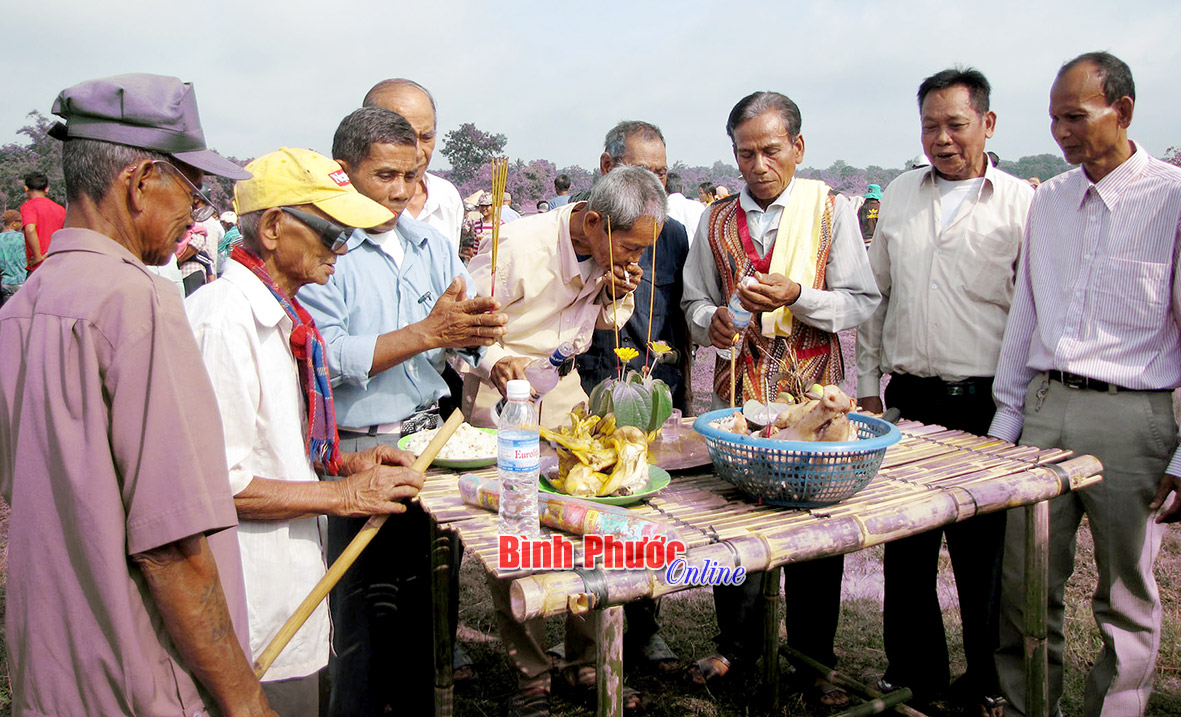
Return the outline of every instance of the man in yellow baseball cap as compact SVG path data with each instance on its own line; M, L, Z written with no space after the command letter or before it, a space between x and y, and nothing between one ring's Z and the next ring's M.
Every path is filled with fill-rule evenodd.
M233 249L223 277L198 290L186 302L186 309L216 394L225 430L229 482L241 527L238 534L250 616L250 648L255 658L325 572L317 514L357 517L405 511L403 501L416 494L423 476L408 469L413 456L383 445L361 453L341 453L323 338L295 294L303 284L326 284L355 227L368 228L388 222L395 216L382 205L358 193L336 162L309 150L282 148L250 163L251 178L236 184L234 202L243 241ZM281 715L319 714L318 676L328 663L330 627L327 605L321 604L264 676L262 686L272 707ZM341 480L321 481L317 474L341 476Z

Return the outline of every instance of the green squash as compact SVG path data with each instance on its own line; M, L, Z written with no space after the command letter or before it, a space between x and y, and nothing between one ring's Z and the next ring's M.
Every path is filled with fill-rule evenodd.
M634 426L648 434L659 429L673 412L671 390L662 380L642 375L635 371L628 371L623 380L612 378L600 382L591 392L588 405L590 412L601 417L613 412L618 425Z

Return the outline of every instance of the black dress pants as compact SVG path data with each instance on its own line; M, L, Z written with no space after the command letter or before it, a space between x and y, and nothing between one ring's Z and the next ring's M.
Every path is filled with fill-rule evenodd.
M998 689L994 655L998 642L998 619L1001 568L1005 529L1005 512L994 512L886 544L884 560L885 596L884 607L884 643L889 664L884 678L893 684L910 687L921 698L929 698L947 687L950 678L949 659L937 590L938 561L942 538L946 535L959 599L967 671L960 683L966 696L997 695ZM995 411L990 377L949 384L937 378L922 378L896 373L885 390L884 405L899 409L904 418L980 435L986 434Z
M834 644L839 615L844 555L783 566L787 643L794 649L830 667L836 664ZM716 614L720 633L715 639L720 653L732 661L751 664L762 655L765 602L763 595L763 582L768 573L756 572L747 574L745 582L737 586L717 586L713 588Z

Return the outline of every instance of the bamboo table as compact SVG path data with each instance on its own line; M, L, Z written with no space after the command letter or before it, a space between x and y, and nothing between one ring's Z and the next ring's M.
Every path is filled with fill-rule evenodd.
M769 597L777 596L780 565L848 553L986 513L1024 506L1027 525L1026 574L1027 596L1026 620L1027 704L1029 715L1048 714L1046 675L1046 610L1048 571L1048 499L1098 483L1102 466L1093 456L1072 457L1070 451L1038 449L903 420L903 441L888 449L879 474L858 495L833 506L807 510L787 509L754 503L705 468L676 476L665 490L632 509L642 516L671 525L686 545L685 561L696 567L708 559L723 567L744 567L748 572L771 571ZM428 478L420 494L421 505L431 515L434 546L436 606L446 605L448 534L452 530L490 574L513 579L510 592L516 620L601 610L597 672L600 715L622 715L622 605L635 599L661 596L696 586L668 585L663 571L498 571L496 515L461 502L454 472L434 472ZM436 714L451 712L451 645L445 610L436 609L436 693ZM777 706L778 649L778 605L769 599L764 666L769 708ZM581 561L580 541L575 540L576 563Z

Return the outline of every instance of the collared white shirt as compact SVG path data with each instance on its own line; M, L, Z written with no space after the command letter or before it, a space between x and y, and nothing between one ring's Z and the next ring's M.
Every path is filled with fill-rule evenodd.
M430 226L440 232L458 251L464 215L463 202L456 187L450 181L427 172L423 179L427 192L427 199L422 209L417 216L411 215L411 217Z
M682 193L677 192L668 195L668 216L680 222L686 228L690 241L694 238L698 224L706 208L702 203L685 197Z
M951 381L994 375L1013 291L1015 268L1033 191L1027 183L989 166L973 191L961 200L950 204L956 209L955 216L944 216L945 202L934 170L929 167L906 172L891 182L883 194L876 231L867 252L882 301L872 317L858 329L858 396L878 396L882 373L902 373Z
M806 324L827 332L834 333L858 326L872 314L880 298L867 260L858 220L847 198L838 195L834 201L832 239L825 276L825 289L802 286L800 295L790 307L792 314ZM691 336L696 344L710 346L709 326L716 308L729 304L708 239L710 224L708 210L698 225L684 269L684 292L681 305L688 319ZM762 257L773 247L778 231L780 217L792 189L790 184L764 213L744 186L737 201L746 213L752 240Z
M293 324L273 295L248 268L231 259L223 276L186 299L186 310L204 360L209 370L223 421L231 492L238 495L256 477L289 481L318 481L305 450L306 409L289 340ZM309 517L283 521L240 520L238 531L247 597L251 651L256 657L325 572L318 517ZM322 602L267 672L268 681L310 675L327 665L330 629L326 603Z
M1014 442L1023 430L1026 388L1039 371L1060 370L1132 389L1169 389L1181 386L1181 274L1176 271L1181 246L1181 170L1149 156L1142 146L1135 142L1132 156L1095 184L1080 167L1041 183L1031 207L1013 302L993 388L998 410L989 434ZM1181 455L1174 454L1167 472L1181 476Z

